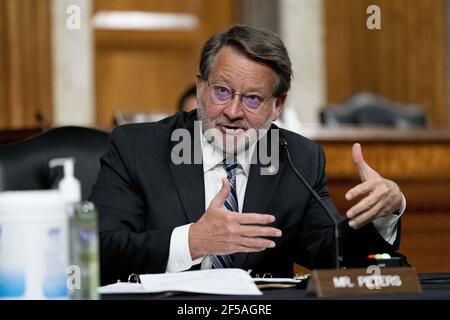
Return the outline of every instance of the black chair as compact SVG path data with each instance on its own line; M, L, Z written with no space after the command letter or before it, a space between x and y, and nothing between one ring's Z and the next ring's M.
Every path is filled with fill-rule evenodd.
M41 134L23 142L8 145L0 146L0 191L13 190L31 190L56 189L63 176L63 171L62 167L49 168L49 161L56 158L64 158L71 157L75 159L75 177L80 181L82 188L82 199L86 200L97 177L100 167L99 159L107 150L109 134L103 131L89 128L70 126L51 129Z
M43 128L37 127L36 128L16 129L14 129L0 130L0 145L4 145L12 143L20 142L39 134L43 133L45 131Z
M404 105L397 103L367 92L363 92L355 95L343 102L339 104L327 107L321 111L320 116L321 123L327 126L380 126L400 128L422 128L426 126L426 115L422 107L418 105Z

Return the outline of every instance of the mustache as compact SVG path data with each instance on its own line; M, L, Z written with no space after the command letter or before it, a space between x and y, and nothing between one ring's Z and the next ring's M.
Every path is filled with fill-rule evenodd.
M215 126L216 125L229 126L234 126L239 127L245 130L249 129L251 126L245 121L240 120L234 121L229 121L225 119L217 119L213 121Z

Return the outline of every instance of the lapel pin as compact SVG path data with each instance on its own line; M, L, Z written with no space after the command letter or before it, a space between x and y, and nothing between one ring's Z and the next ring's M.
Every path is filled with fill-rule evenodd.
M272 174L276 172L277 170L277 169L274 165L270 165L267 169L268 173Z

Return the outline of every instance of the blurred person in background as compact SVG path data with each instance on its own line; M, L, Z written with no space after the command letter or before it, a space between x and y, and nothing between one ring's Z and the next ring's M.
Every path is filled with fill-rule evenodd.
M197 102L197 97L196 86L197 85L193 84L186 89L180 98L178 104L178 111L179 111L189 112L197 108L198 103Z

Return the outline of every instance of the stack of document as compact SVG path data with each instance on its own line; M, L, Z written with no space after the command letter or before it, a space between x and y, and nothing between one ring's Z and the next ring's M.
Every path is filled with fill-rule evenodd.
M307 280L309 276L303 276L305 277L295 279L291 278L255 278L253 279L255 283L259 289L272 289L291 288L295 287L296 288L306 288L306 286Z
M99 294L149 293L184 292L212 294L235 295L262 295L262 292L258 289L253 280L247 272L241 269L211 269L209 270L189 271L177 273L151 274L140 275L140 279L141 283L118 283L105 286L99 288Z

